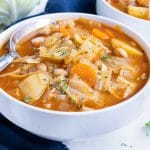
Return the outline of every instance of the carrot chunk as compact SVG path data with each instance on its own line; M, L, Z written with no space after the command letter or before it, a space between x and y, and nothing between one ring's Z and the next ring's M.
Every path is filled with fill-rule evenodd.
M93 28L92 33L94 36L100 39L104 40L109 39L109 36L104 32L95 28Z
M75 73L76 74L84 81L90 86L91 86L91 87L95 85L96 79L96 72L93 68L93 67L87 64L81 63L74 65L71 70L71 73Z

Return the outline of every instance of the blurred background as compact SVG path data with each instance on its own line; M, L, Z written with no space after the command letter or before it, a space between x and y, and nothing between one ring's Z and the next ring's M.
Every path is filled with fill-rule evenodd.
M1 32L6 28L12 24L16 23L15 22L25 18L30 17L35 15L39 15L45 13L64 12L77 12L96 13L95 8L95 0L0 0L0 32Z

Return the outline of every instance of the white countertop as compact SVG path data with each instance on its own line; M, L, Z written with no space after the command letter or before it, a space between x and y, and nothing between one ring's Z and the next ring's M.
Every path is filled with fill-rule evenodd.
M90 138L85 140L68 142L65 143L70 150L150 150L150 129L145 128L145 123L148 121L150 121L150 87L144 94L144 100L143 111L141 115L141 116L126 126L120 129L108 134L94 138Z

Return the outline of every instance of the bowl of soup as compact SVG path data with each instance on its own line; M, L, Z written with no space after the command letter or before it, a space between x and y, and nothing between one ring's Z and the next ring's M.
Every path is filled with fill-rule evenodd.
M150 39L150 33L149 29L150 23L150 7L149 0L97 0L97 12L98 14L106 17L111 18L127 25L131 27L142 36L148 40L149 43Z
M114 130L120 128L139 116L144 102L143 98L143 94L149 85L149 59L150 55L148 43L129 28L113 20L98 16L89 14L77 13L58 13L54 14L49 14L31 18L21 22L9 28L0 35L1 46L0 53L1 56L8 52L8 41L10 36L16 29L33 22L37 20L45 21L50 20L54 22L47 25L26 35L16 43L16 51L21 57L15 59L7 68L0 72L0 112L13 123L22 128L32 133L48 139L64 141L100 135Z

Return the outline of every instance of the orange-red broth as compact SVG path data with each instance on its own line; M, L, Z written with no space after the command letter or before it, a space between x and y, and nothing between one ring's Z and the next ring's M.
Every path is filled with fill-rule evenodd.
M72 34L78 33L79 35L89 33L87 34L92 34L93 27L105 33L110 38L106 39L101 39L105 44L109 48L112 50L111 56L116 56L113 51L110 40L113 38L116 38L126 42L132 45L140 50L143 54L143 56L137 57L133 56L129 56L129 57L132 61L131 65L135 67L138 71L139 72L135 75L134 82L138 83L136 89L132 95L139 91L144 85L146 82L148 77L149 71L148 65L148 60L142 48L133 40L122 32L118 27L114 28L114 29L100 23L89 20L83 19L79 20L81 19L75 21L74 33ZM86 111L82 108L78 108L70 101L65 101L49 99L45 100L43 96L42 95L39 99L29 104L46 109L56 110L63 111ZM0 87L9 94L19 100L24 102L24 96L20 89L18 88L18 84L24 79L22 78L20 79L7 76L8 77L1 77L0 80ZM104 102L104 105L99 107L98 106L94 106L94 104L89 105L84 104L90 108L95 109L99 109L110 106L114 105L123 101L126 99L119 99L117 98L108 91L101 91L101 97ZM37 35L30 38L24 42L20 44L17 45L17 50L18 52L21 56L32 55L38 51L36 47L31 43L31 39L32 39L41 35L37 33ZM7 67L4 71L0 72L0 75L13 71L22 66L25 63L13 63ZM59 66L65 68L63 67L69 64L64 64L64 62L58 63L43 59L41 62L47 63L55 63ZM8 52L8 44L6 44L0 51L0 55L4 55L3 54ZM147 76L146 78L141 80L137 80L137 77L141 75L143 72ZM48 109L47 104L51 104L49 108ZM112 78L116 76L115 73L112 76ZM46 36L48 35L43 35Z

